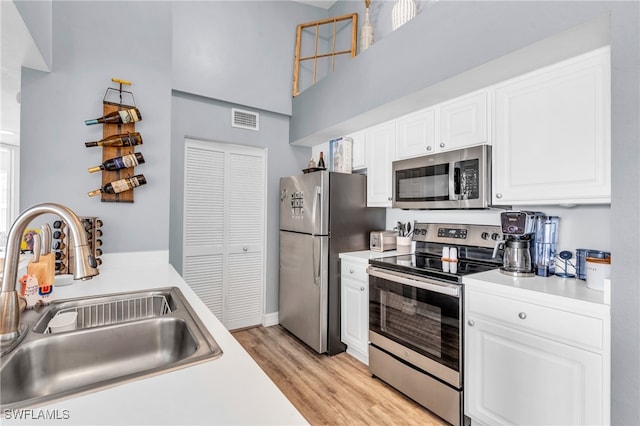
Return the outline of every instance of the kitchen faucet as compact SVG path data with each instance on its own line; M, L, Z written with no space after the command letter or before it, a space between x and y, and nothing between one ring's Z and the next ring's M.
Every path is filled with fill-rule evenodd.
M16 287L21 240L27 226L34 218L43 214L54 214L60 216L69 226L70 242L72 242L74 279L89 279L99 273L96 261L90 250L85 231L76 214L69 208L59 204L49 203L43 203L31 207L20 214L12 226L8 235L4 263L4 270L0 290L0 341L14 339L19 336L20 314L19 296Z

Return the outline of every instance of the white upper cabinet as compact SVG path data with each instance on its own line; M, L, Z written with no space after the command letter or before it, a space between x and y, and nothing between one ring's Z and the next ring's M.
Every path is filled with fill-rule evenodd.
M482 144L489 143L489 97L487 91L479 91L450 101L439 106L439 137L436 143L438 150L448 150Z
M610 57L609 48L605 47L505 82L495 87L495 128L493 168L493 204L517 205L536 204L581 204L610 203Z
M391 207L392 203L392 163L394 155L395 137L395 121L390 121L365 130L367 161L367 206L372 207Z
M423 155L435 152L436 130L436 108L419 111L396 119L397 133L395 153L397 160Z
M367 168L366 157L366 145L365 132L361 131L353 134L348 135L352 140L352 170L361 170Z

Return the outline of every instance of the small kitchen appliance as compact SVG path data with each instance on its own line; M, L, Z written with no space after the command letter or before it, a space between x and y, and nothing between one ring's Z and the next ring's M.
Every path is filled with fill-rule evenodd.
M474 147L461 149L396 161L392 162L392 177L393 207L404 209L460 209L485 208L489 207L491 198L491 148L488 144Z
M463 293L462 276L497 269L502 263L502 251L495 244L503 239L500 226L488 225L415 223L413 237L416 246L414 253L378 258L369 260L369 368L372 375L384 381L424 406L451 424L464 425L463 400Z
M534 275L533 260L534 256L533 251L535 235L536 218L542 216L543 213L527 211L508 211L501 213L501 218L502 232L505 238L504 247L503 265L499 270L506 275L525 277Z
M555 269L557 243L557 239L559 220L559 216L538 216L536 220L535 245L535 274L544 277L554 275Z
M394 231L385 230L381 231L371 231L370 236L370 250L377 252L382 252L396 249L396 242L397 233Z

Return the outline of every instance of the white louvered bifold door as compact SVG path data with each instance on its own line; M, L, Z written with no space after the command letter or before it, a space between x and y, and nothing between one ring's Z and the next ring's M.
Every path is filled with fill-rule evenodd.
M183 278L223 324L230 330L262 323L264 300L265 260L264 256L265 236L265 153L263 149L186 139L185 160Z
M262 323L263 277L264 252L262 235L265 221L264 157L232 152L228 157L228 206L229 210L227 247L228 253L227 264L228 268L227 281L228 287L226 297L228 310L225 324L230 330Z

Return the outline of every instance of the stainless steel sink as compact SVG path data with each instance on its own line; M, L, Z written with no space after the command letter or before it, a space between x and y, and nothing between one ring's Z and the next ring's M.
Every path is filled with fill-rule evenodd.
M47 403L74 395L85 393L185 367L219 357L223 353L212 336L198 318L178 288L173 287L147 291L58 301L37 311L24 312L22 320L31 323L29 331L16 347L0 359L0 409L20 408ZM56 314L71 311L78 312L76 330L51 334L46 326Z

